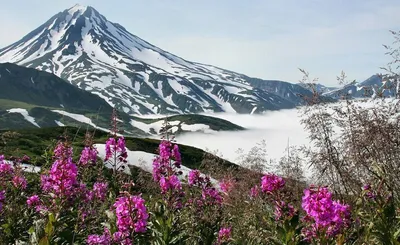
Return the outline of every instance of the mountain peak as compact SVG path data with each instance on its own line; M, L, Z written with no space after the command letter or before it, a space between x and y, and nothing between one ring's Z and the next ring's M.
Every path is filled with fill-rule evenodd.
M161 49L130 33L122 26L107 19L92 7L77 4L54 16L18 41L0 50L0 62L11 62L20 65L52 73L87 91L98 95L110 104L127 113L138 114L159 114L212 112L253 113L294 107L296 102L291 99L296 97L294 93L296 89L289 86L283 97L277 94L279 90L275 87L268 90L254 88L247 76L208 65L188 61Z
M68 9L68 13L72 15L77 12L84 13L87 9L89 7L82 5L81 5L77 3L78 4L76 4L72 7Z

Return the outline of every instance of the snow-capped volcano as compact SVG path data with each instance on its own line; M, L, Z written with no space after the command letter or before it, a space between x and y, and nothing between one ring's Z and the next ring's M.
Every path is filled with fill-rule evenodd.
M208 111L219 112L257 113L267 110L272 110L295 107L296 103L275 93L273 89L268 90L252 87L250 78L244 75L207 65L187 61L152 45L129 32L121 25L109 21L92 7L76 5L71 8L57 14L51 18L45 23L15 43L0 50L0 62L9 62L53 73L79 87L98 95L112 105L128 113L140 114L177 113L195 113Z

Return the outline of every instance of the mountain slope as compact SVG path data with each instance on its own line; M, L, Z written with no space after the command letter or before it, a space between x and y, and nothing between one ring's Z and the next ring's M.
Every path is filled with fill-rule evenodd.
M111 114L112 110L113 110L111 106L99 97L93 94L86 92L50 73L39 71L35 69L22 67L14 64L6 63L0 65L0 99L10 100L24 102L24 103L57 108L62 108L76 110L84 110L104 112Z
M0 65L0 130L7 129L38 128L45 127L68 126L73 126L86 128L88 127L106 131L110 128L110 121L113 110L111 106L102 99L96 95L81 89L52 74L34 69L6 63ZM218 131L223 130L244 130L241 127L221 119L206 116L188 115L183 115L178 117L169 117L169 120L179 121L179 127L176 133L190 132L199 129ZM142 120L122 112L118 112L119 128L127 135L141 136L158 135L158 132L151 132L147 130L150 126L147 124L154 123L161 125L163 120Z
M381 75L374 75L362 82L354 82L350 84L344 85L343 87L324 93L324 95L334 98L341 98L346 96L348 98L383 97L392 97L396 96L396 85L391 83L390 81L383 81Z
M119 24L110 22L93 8L77 5L55 15L42 25L15 43L0 50L0 62L11 62L21 65L53 73L79 87L98 95L110 104L127 113L142 114L151 114L215 112L221 112L256 113L268 110L275 110L295 107L296 103L281 97L264 89L254 88L247 77L243 75L211 66L188 61L160 49L132 34Z

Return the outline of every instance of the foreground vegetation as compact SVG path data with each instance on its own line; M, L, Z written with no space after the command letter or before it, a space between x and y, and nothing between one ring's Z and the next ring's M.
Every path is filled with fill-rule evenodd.
M398 144L399 136L398 103L374 102L377 106L371 109L360 107L356 103L348 101L345 107L333 108L334 113L326 111L326 106L318 104L306 108L303 123L309 131L315 147L301 150L310 155L317 179L313 184L308 184L298 166L304 161L299 154L300 150L294 150L279 163L278 175L261 171L259 152L253 152L244 158L248 166L243 169L210 156L197 159L186 152L185 158L167 130L162 141L142 142L138 139L122 138L115 126L111 135L101 132L71 132L72 128L31 131L2 132L2 149L7 155L0 157L0 244L211 244L400 244L399 193L399 155ZM152 175L137 171L130 175L124 174L121 170L127 167L127 149L143 149L144 145L151 148L158 147L158 153L154 159ZM106 142L106 159L99 159L93 143ZM26 173L24 165L40 162L41 169L39 173ZM194 169L185 175L181 169L182 163ZM38 156L41 150L40 158L32 159L27 154ZM104 163L109 163L112 167L107 169ZM343 131L335 132L339 126ZM16 151L16 144L22 147Z

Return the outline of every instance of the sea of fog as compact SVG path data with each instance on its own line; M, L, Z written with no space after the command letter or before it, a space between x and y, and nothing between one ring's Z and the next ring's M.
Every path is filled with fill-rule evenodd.
M235 162L239 156L237 152L239 148L243 149L245 153L262 141L266 140L266 149L268 153L268 157L272 160L277 160L285 155L285 150L288 145L293 146L307 145L309 142L307 138L307 134L300 122L301 111L296 109L273 111L258 115L222 113L210 114L202 114L209 116L221 118L246 128L248 130L240 131L228 131L216 132L209 134L198 132L189 133L177 136L176 138L179 143L194 146L210 152L218 151L219 155L228 160Z
M237 151L240 147L246 153L264 139L266 142L266 148L269 160L276 161L285 156L288 145L293 146L303 146L310 147L310 141L308 138L308 134L301 122L303 109L291 109L287 110L271 111L256 115L225 113L202 113L205 115L224 119L246 128L248 130L240 131L227 131L207 133L201 132L189 132L176 137L178 143L193 146L213 153L217 152L217 155L234 163L238 163L238 155ZM367 109L375 107L381 104L390 103L400 103L398 99L372 100L362 100L353 101L359 106ZM327 109L333 112L333 107L345 107L345 102L332 103ZM309 166L303 166L306 176L309 177L311 173ZM335 134L338 138L340 134L338 130ZM393 118L399 118L400 116L396 114ZM155 118L152 114L149 118ZM334 127L335 131L339 128Z

